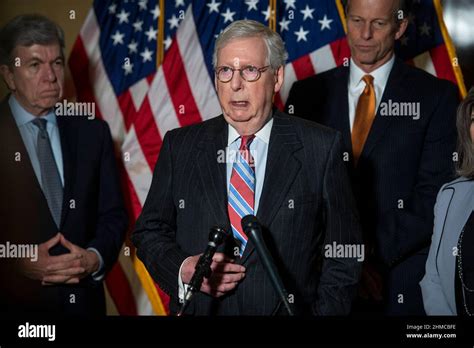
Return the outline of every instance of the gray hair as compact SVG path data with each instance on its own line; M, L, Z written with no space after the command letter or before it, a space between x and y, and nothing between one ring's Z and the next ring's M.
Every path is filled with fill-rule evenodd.
M5 65L12 66L14 58L13 53L17 46L22 46L29 47L36 44L42 45L59 44L63 58L65 43L63 30L55 23L46 17L38 14L28 14L18 16L13 19L4 26L0 31L0 64Z
M474 87L472 87L466 97L461 103L458 108L456 121L458 137L457 145L458 159L456 166L457 174L469 178L474 179L474 143L471 137L470 130L472 122L471 120L474 113Z
M270 65L273 70L277 70L280 66L284 66L288 57L288 55L283 41L280 35L261 23L253 20L238 20L226 27L222 33L218 37L215 44L213 55L213 65L214 69L217 68L217 58L219 50L221 49L232 40L240 38L260 37L264 40L267 50L266 64Z

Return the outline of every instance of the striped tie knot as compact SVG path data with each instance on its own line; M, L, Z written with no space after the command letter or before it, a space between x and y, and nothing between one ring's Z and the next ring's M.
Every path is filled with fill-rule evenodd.
M240 154L240 158L237 160L244 161L251 167L254 168L255 166L254 160L253 156L252 156L249 148L251 144L255 137L255 135L249 135L247 136L241 136L241 142L239 150Z
M253 140L255 137L255 135L249 135L247 136L241 136L241 144L239 150L247 150L251 144Z

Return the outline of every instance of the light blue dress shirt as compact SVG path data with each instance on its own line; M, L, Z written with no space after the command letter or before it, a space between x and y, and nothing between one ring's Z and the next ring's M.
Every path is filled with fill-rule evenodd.
M40 185L42 185L41 175L41 171L37 153L37 139L39 131L38 127L34 125L32 121L38 117L28 112L21 106L12 94L9 99L9 105L27 151L34 171ZM49 136L54 158L58 169L63 187L64 187L64 179L63 160L59 132L56 117L52 109L48 114L40 117L47 120L47 124L46 128Z

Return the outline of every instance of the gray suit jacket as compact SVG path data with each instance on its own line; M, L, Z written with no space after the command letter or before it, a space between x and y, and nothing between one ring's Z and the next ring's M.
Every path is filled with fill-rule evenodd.
M461 177L453 181L444 185L441 189L438 195L434 211L435 216L434 221L434 231L431 245L426 265L426 273L420 284L422 290L424 306L425 310L428 315L457 315L455 295L456 257L455 251L458 243L459 236L471 213L474 205L474 181Z
M350 186L343 160L340 134L325 127L275 111L270 138L265 176L257 217L263 226L266 242L289 293L294 296L295 312L328 315L348 314L359 278L361 264L354 258L324 258L324 245L361 243L360 230ZM181 264L187 256L201 254L207 244L210 226L219 225L231 231L227 209L226 162L217 160L218 155L227 145L228 125L222 115L199 124L170 131L165 135L148 196L132 237L139 258L143 261L154 280L171 296L170 312L178 311L178 273ZM263 267L253 244L249 241L242 258L236 261L246 266L246 276L234 291L218 300L202 293L196 294L186 314L201 315L267 315L284 313L280 302ZM229 251L226 244L223 251Z

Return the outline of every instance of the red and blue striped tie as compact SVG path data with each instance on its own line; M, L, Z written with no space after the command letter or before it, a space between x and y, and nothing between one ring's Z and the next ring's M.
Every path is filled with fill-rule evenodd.
M241 221L242 217L250 214L254 214L255 175L254 160L250 153L249 147L255 135L249 136L241 136L241 144L233 165L230 181L228 197L228 211L234 238L240 250L240 256L242 256L247 243L248 238L242 230Z

